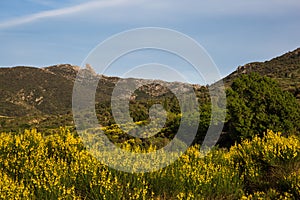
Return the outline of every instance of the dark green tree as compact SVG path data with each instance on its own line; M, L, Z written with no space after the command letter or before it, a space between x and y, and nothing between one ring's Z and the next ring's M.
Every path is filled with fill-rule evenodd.
M238 141L243 138L250 138L257 134L261 135L268 129L282 132L286 134L296 133L300 128L300 107L293 95L291 93L283 91L281 89L273 79L261 76L255 73L248 75L243 75L235 80L227 91L227 107L228 111L226 128L228 126L230 137L233 141Z

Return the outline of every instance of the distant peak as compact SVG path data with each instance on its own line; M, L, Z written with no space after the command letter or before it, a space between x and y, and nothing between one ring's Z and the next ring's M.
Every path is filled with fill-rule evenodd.
M86 64L85 66L85 70L86 70L93 74L94 75L96 75L96 73L94 69L90 64Z
M68 64L57 64L59 65L55 65L43 68L42 69L53 74L59 75L65 77L65 78L74 80L76 77L76 75L80 69L80 68L81 67Z
M68 70L72 69L71 70L79 71L80 67L75 65L67 64L59 64L55 65L42 68L48 70L55 69Z

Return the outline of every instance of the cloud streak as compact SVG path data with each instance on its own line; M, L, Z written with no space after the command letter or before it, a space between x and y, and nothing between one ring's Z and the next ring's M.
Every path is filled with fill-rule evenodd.
M38 13L33 14L12 19L1 22L0 23L0 29L3 29L29 23L39 20L49 18L60 17L58 16L68 15L85 11L92 9L98 8L103 8L114 7L119 6L124 4L129 1L127 0L108 0L102 1L96 0L98 1L92 1L65 8L56 9L47 11L43 11Z
M190 0L188 4L183 5L181 0L167 0L163 1L159 0L90 0L90 1L72 6L68 7L44 11L29 15L11 19L0 22L0 29L4 29L45 19L86 12L86 13L86 17L91 16L95 18L104 17L112 20L116 19L121 22L130 20L135 22L140 21L145 22L153 20L155 21L159 19L178 20L177 16L185 16L186 14L194 16L194 18L200 17L233 16L248 15L252 16L263 15L271 15L289 12L292 12L300 8L299 0L287 0L283 2L278 0L267 0L263 1L259 0L246 1L246 2L238 0L216 0L204 1ZM104 9L102 8L119 9L114 13L107 11L101 12L95 9ZM47 3L47 0L29 0L32 1L36 1L42 3ZM91 11L89 14L85 11ZM126 17L124 17L124 13L126 13Z

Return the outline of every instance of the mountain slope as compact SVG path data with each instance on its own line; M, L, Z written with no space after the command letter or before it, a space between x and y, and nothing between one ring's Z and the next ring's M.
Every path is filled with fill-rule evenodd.
M36 125L51 127L63 125L72 125L72 97L73 85L80 67L67 64L61 64L43 68L25 67L0 68L0 129L4 127L17 127L23 124L27 126ZM300 101L300 48L265 62L255 62L240 66L232 73L223 79L226 87L229 87L233 80L241 74L247 74L254 72L276 79L282 89L291 92ZM169 83L161 81L156 81L156 83L144 85L133 94L130 105L133 110L132 114L138 119L140 115L135 110L143 110L142 116L147 117L147 109L152 105L148 105L147 99L152 98L151 103L162 103L170 105L174 105L177 101L168 86L173 85L179 86L178 90L182 92L187 84L181 83ZM130 82L138 82L142 79L121 79L117 77L110 77L95 74L95 76L101 76L98 86L96 96L96 106L99 121L107 121L108 124L114 121L107 120L111 117L110 103L111 95L118 81L123 80ZM210 101L207 86L192 85L195 91L200 103L206 103ZM163 83L168 87L162 87ZM164 101L165 97L167 97L168 101ZM88 66L86 69L91 70Z
M17 127L25 124L25 127L42 123L46 126L57 126L61 125L72 124L72 95L74 82L78 73L79 67L66 64L62 64L43 68L24 67L0 68L0 130L5 126L1 124L6 124L6 127ZM137 89L133 96L131 104L133 109L141 109L146 112L149 105L147 105L147 99L152 98L154 102L161 102L166 97L170 99L170 102L174 100L174 96L171 91L161 85L177 85L179 91L184 91L184 87L189 85L184 83L169 83L157 80L156 83L149 83ZM105 121L104 124L109 123L107 119L111 117L110 102L111 96L117 82L121 80L130 83L147 82L146 80L136 79L121 79L117 77L109 77L92 73L95 76L101 76L98 86L95 98L96 102L96 108L99 114L98 117L100 121ZM194 85L195 90L202 100L208 99L207 92L207 88L196 85ZM85 69L92 70L90 67Z
M71 91L74 83L60 73L56 73L46 68L20 67L15 67L13 68L0 68L0 100L1 104L0 113L5 116L20 116L45 113L43 114L61 114L67 112L71 107L71 93L65 91Z
M298 100L300 103L300 48L287 53L281 56L275 58L268 61L262 62L255 62L247 64L243 66L239 66L235 71L223 79L224 82L227 87L231 84L234 79L241 74L248 74L252 72L255 72L261 75L270 77L276 80L279 84L279 85L283 90L291 92Z

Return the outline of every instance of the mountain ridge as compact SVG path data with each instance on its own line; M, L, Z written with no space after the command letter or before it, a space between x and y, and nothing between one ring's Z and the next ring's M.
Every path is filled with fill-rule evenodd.
M61 120L63 125L67 122L72 125L72 97L73 85L80 67L68 64L59 64L41 68L19 66L8 68L0 68L0 120L4 124L19 124L17 126L24 124L34 124L34 121L43 121L47 124L46 120ZM300 103L300 47L295 50L289 52L265 62L253 62L239 67L225 78L221 79L224 83L225 87L229 87L233 80L243 74L248 74L254 72L275 79L283 90L291 92L297 99ZM200 102L206 102L211 101L208 92L210 86L203 86L196 84L191 84L176 82L169 82L158 80L154 83L143 86L136 91L133 96L132 102L141 101L151 97L155 101L159 102L166 97L174 99L172 92L166 88L172 84L177 84L179 90L183 90L186 84L192 86ZM105 113L110 112L103 108L110 106L110 99L116 83L121 80L130 81L141 81L146 79L136 79L132 78L124 79L117 77L111 77L103 75L96 75L101 76L95 97ZM86 69L94 71L89 65ZM161 87L162 83L165 83L167 87ZM53 123L59 125L61 123Z
M242 66L238 66L238 68L226 77L222 79L225 85L225 86L229 87L233 80L233 79L242 74L247 74L255 72L263 76L266 76L275 79L283 90L291 92L297 99L300 103L300 48L288 52L282 55L263 62L253 62L246 64Z

